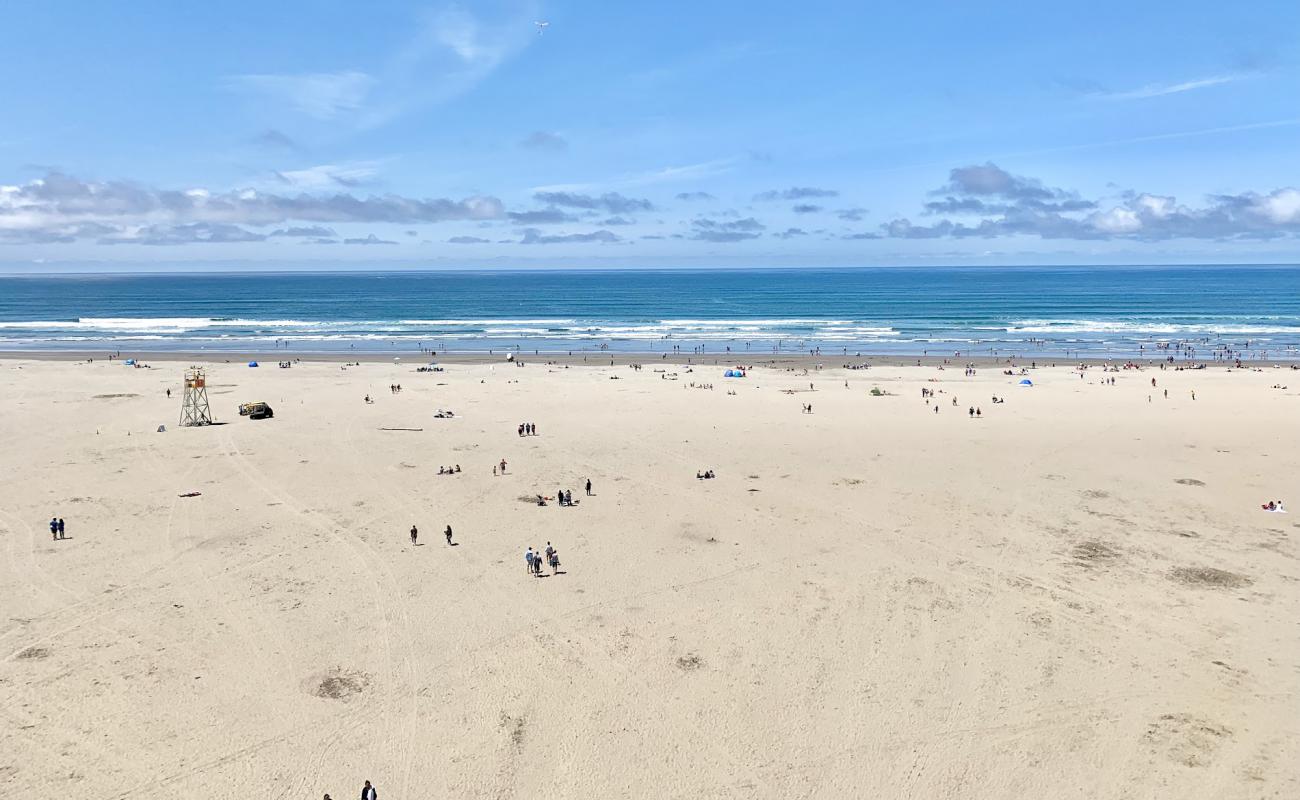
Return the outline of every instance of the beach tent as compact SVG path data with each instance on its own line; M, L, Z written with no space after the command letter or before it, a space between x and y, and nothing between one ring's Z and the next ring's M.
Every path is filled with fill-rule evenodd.
M257 361L251 361L248 363L248 367L252 368L256 367L260 367Z
M724 372L724 377L729 378L741 378L745 377L745 373L741 370L737 369L729 369Z
M1026 378L1019 381L1019 385L1023 387L1032 387L1033 385L1032 380Z
M129 366L133 366L137 363L135 359L128 359L126 360L125 360L124 364Z

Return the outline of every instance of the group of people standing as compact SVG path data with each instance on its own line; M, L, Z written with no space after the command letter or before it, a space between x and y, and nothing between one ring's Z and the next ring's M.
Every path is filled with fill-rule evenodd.
M526 566L528 573L537 576L542 576L543 565L550 566L553 575L557 575L560 564L558 552L548 540L544 553L535 551L531 546L526 549L525 556Z
M534 423L524 422L526 423L520 423L518 427L518 433L519 437L536 435L536 427Z

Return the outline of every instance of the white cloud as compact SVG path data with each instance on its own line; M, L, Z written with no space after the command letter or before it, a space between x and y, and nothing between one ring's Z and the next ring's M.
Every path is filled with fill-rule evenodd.
M1159 219L1168 218L1177 211L1177 205L1174 197L1152 195L1144 193L1137 196L1134 200L1134 205L1144 214Z
M382 63L369 65L365 71L356 69L300 74L249 74L230 77L224 82L229 87L258 94L295 111L322 121L347 121L360 128L372 128L386 123L418 107L444 102L472 89L510 58L533 42L534 3L524 3L522 7L494 16L472 14L461 6L449 5L413 21L403 39L390 48L391 55Z
M1137 212L1127 208L1115 207L1108 211L1095 213L1089 217L1089 221L1093 227L1102 232L1110 234L1130 234L1138 231L1144 226Z
M361 108L375 81L370 75L357 71L328 72L292 75L258 74L234 76L226 82L232 87L248 89L289 106L300 112L321 120L329 120Z
M1293 188L1286 188L1277 190L1257 200L1256 207L1267 219L1276 224L1291 224L1300 223L1300 191Z
M1234 82L1249 76L1241 75L1221 75L1171 84L1150 84L1134 90L1118 92L1102 93L1097 96L1111 100L1125 100L1144 99L1187 92Z
M330 164L320 165L294 170L281 170L274 173L278 183L305 190L328 189L341 187L354 187L377 175L377 162L357 162L349 164L336 165Z
M505 218L503 204L495 197L477 196L456 200L444 198L414 198L391 194L359 196L341 190L323 194L262 192L252 188L220 193L202 189L164 190L126 181L90 182L53 172L40 179L18 186L0 186L0 243L64 242L86 239L108 242L177 244L194 241L217 242L256 241L266 237L260 232L243 230L237 226L257 228L294 222L325 223L429 223L456 220L482 221Z

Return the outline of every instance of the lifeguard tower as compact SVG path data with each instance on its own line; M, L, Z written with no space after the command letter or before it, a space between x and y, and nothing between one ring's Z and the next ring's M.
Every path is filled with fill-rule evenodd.
M205 370L192 368L185 372L183 402L179 425L184 426L198 426L209 425L213 423L206 388Z

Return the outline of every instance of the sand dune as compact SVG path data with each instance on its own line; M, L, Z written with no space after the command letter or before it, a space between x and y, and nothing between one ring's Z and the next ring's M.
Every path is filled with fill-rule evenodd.
M1299 514L1265 514L1258 504L1281 497L1300 513L1300 377L1293 371L1120 372L1115 387L1065 368L1035 370L1032 390L997 371L896 367L811 374L760 369L733 381L712 366L669 380L653 368L456 365L425 375L394 365L208 366L217 427L178 429L180 362L133 370L120 364L0 361L0 598L0 795L51 798L353 797L368 777L386 800L433 797L878 798L1248 798L1300 796ZM522 552L556 545L564 575L529 577ZM274 420L239 419L234 406L250 399L272 403ZM521 498L573 489L575 508L521 502ZM68 540L53 542L45 524L53 513L66 519ZM539 436L516 436L521 421L536 422ZM450 523L459 546L447 547L440 532ZM938 414L919 395L935 388Z

